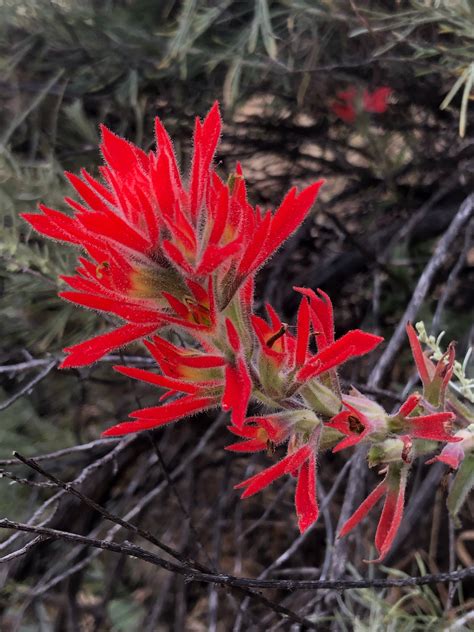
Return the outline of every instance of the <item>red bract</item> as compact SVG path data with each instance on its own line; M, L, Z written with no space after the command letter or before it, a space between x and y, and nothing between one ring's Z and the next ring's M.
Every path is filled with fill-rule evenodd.
M245 426L239 429L234 426L228 426L228 429L234 434L246 440L226 446L226 450L238 452L255 452L273 449L273 447L282 443L288 439L291 431L291 427L287 419L288 415L284 413L280 413L263 417L247 417Z
M185 380L157 374L147 370L121 366L117 366L113 368L122 374L169 390L160 399L183 394L185 395L173 401L162 405L138 410L131 413L130 416L138 421L123 422L104 431L103 436L117 436L155 428L219 405L222 388L222 381L208 379L201 368L201 379ZM195 372L200 370L195 368Z
M281 371L282 375L287 375L290 370L299 369L296 374L296 382L303 383L337 367L352 358L363 355L371 351L383 341L382 337L359 330L352 330L334 342L334 330L332 305L328 296L319 289L319 297L313 291L306 288L294 288L304 295L298 311L296 338L291 335L276 313L270 305L266 306L270 319L270 324L260 317L252 316L253 329L260 343L260 356L276 369ZM311 329L310 322L311 320L318 347L318 353L311 355L308 350Z
M389 465L385 478L371 493L343 526L338 537L343 537L348 533L362 520L381 498L385 495L385 501L379 521L375 538L375 543L379 556L374 562L380 562L387 554L399 529L403 515L405 499L405 492L408 475L408 465L395 463Z
M426 400L436 407L444 404L447 388L453 374L455 359L455 346L451 342L447 350L436 364L423 352L420 342L412 325L408 322L406 329L414 359L421 379L423 384L423 394Z
M355 87L351 87L346 90L338 92L336 96L336 100L330 106L333 112L346 123L353 123L356 118L355 100L357 96L357 91Z
M456 417L454 413L450 412L441 412L426 414L414 414L422 398L417 394L412 394L402 405L397 413L389 418L388 422L388 426L391 431L400 434L408 435L411 439L421 439L450 442L456 442L460 440L454 436L449 432Z
M245 488L241 498L247 498L262 490L278 478L286 474L290 474L297 477L297 481L295 493L295 506L301 534L317 520L319 512L316 494L316 457L318 446L320 429L316 428L310 440L275 464L235 486L236 489Z
M88 256L80 258L76 274L62 278L74 290L61 293L62 297L77 304L113 314L127 323L114 331L67 349L69 356L61 366L82 366L95 361L111 350L148 335L168 323L183 329L214 332L217 313L225 308L235 295L245 305L250 306L254 273L301 224L314 202L322 182L316 182L297 194L296 188L291 189L275 213L254 208L247 201L245 183L239 166L226 185L215 172L212 163L221 131L219 108L216 103L203 122L196 118L191 174L186 184L180 174L171 141L160 120L155 119L157 150L146 153L102 126L101 148L106 164L100 168L101 182L82 169L80 176L66 174L83 202L65 198L73 212L72 216L40 205L40 213L22 215L37 231L48 237L80 246Z
M232 411L231 419L233 424L240 428L243 426L248 405L252 390L252 383L244 356L240 338L234 326L230 320L226 319L227 336L231 347L234 353L234 357L226 364L225 373L225 388L222 399L222 409L225 411Z
M374 349L383 341L382 337L364 332L360 330L351 330L336 341L328 345L307 361L297 374L297 381L304 382L319 375L339 366L352 358L364 355Z

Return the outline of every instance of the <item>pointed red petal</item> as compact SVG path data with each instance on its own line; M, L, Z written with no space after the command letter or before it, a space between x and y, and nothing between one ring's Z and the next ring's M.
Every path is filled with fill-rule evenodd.
M226 318L225 325L226 323L227 336L230 344L234 352L237 353L240 351L241 344L239 335L234 325L230 319Z
M379 344L383 341L382 337L359 330L352 330L347 333L311 358L302 368L298 373L296 378L300 381L305 381L341 364L354 357L363 355L371 351Z
M363 433L359 435L355 434L345 438L341 441L333 448L332 452L335 453L352 446L358 444L364 437Z
M449 412L443 413L436 413L424 416L415 417L406 419L411 425L410 436L418 438L430 440L450 442L454 443L463 439L460 437L456 437L447 432L445 424L448 424L456 418L454 414Z
M104 158L112 169L117 171L122 176L127 176L138 163L137 152L137 148L131 143L113 133L105 126L101 124L102 140L101 148Z
M216 406L219 400L215 397L207 396L197 397L193 395L187 395L179 399L165 405L145 408L134 411L130 413L130 417L142 420L148 420L153 423L150 427L154 425L159 425L173 421L211 407Z
M421 379L424 385L429 384L431 380L427 366L428 360L424 354L416 333L411 323L407 323L406 330L414 359Z
M110 351L122 347L128 343L141 338L151 333L156 330L156 325L134 325L130 324L70 347L63 349L70 355L61 364L59 368L65 368L85 366L91 364L105 355Z
M297 315L297 334L295 354L295 367L300 367L305 363L308 346L310 330L310 314L308 302L303 296Z
M319 512L316 495L316 460L314 455L303 463L299 472L295 494L295 505L298 518L298 522L300 533L304 533L318 518Z
M159 313L154 310L148 310L122 300L105 298L100 296L85 293L65 291L58 293L58 296L79 305L99 310L113 313L124 319L134 323L155 323L156 328L163 320Z
M397 414L405 417L409 415L416 407L419 403L421 398L421 394L415 393L408 397L406 401L402 404Z
M276 212L272 219L269 238L270 254L276 250L299 226L302 222L314 203L320 188L325 181L321 180L307 187L297 194L296 188L291 189Z
M257 439L249 439L251 440L236 443L225 446L225 450L237 452L256 452L261 451L266 449L266 442L263 442Z
M399 528L402 520L405 500L406 472L402 472L398 490L388 490L386 499L378 526L375 538L375 543L379 553L379 557L374 562L381 562L388 552L391 546Z
M191 394L196 394L199 390L197 386L191 383L157 374L147 370L132 367L120 366L113 366L114 370L126 376L164 388Z
M245 361L241 358L237 358L235 367L230 365L226 365L225 376L225 389L222 398L222 410L227 411L232 410L231 422L239 428L242 428L245 422L245 418L252 389L252 384Z
M312 313L313 325L315 332L317 342L318 350L322 350L330 344L334 342L334 326L333 307L330 298L325 292L318 288L317 294L309 288L295 287L293 289L307 296L310 300L310 305Z
M203 411L216 405L218 401L214 398L196 398L193 396L187 396L179 400L162 406L137 411L133 414L138 417L138 421L123 422L108 429L102 433L102 436L121 436L127 434L159 427L170 422L176 421L186 416ZM151 413L149 415L137 416L143 412Z
M367 515L370 510L380 499L386 491L386 486L385 481L382 481L369 495L362 503L359 507L345 523L339 532L338 537L343 537L348 533Z
M107 211L111 209L109 207L101 198L89 185L85 183L77 176L69 172L65 172L65 175L71 184L76 190L85 202L93 209L99 211Z

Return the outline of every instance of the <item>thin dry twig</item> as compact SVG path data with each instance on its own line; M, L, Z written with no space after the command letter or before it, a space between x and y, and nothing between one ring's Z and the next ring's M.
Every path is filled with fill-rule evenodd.
M342 591L352 589L415 586L458 581L462 581L474 576L474 566L457 571L402 578L384 579L363 579L355 580L351 579L329 580L266 580L247 578L240 578L225 574L203 573L180 564L166 560L151 552L129 543L119 543L107 540L98 539L45 527L39 527L5 519L0 519L0 528L17 530L44 536L52 539L89 546L139 559L164 569L184 576L188 582L200 582L242 588L280 589L289 591L329 589ZM311 621L304 621L307 626Z
M474 194L470 194L463 202L447 230L439 241L433 254L418 280L410 301L393 334L389 343L369 376L368 387L377 387L383 379L386 372L392 364L403 342L405 335L405 329L407 322L414 320L426 296L435 275L444 262L449 250L462 228L470 218L474 210Z

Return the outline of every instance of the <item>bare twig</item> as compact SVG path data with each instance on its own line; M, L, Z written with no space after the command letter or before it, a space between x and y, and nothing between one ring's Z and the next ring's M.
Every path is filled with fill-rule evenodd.
M49 362L42 371L41 371L31 380L22 387L8 399L0 403L0 411L4 410L10 406L27 393L36 385L46 377L57 364L56 360Z
M436 273L443 263L453 242L458 236L462 228L472 215L474 208L474 193L465 199L444 235L440 239L432 256L420 277L415 288L411 299L390 341L370 375L368 381L369 387L377 387L380 383L394 360L403 342L405 335L405 327L408 322L414 320L424 300Z
M166 560L149 551L129 543L121 543L93 538L81 535L49 528L29 525L5 519L0 519L0 528L17 530L71 543L77 543L143 560L148 563L185 576L188 582L214 583L223 586L246 588L279 589L288 591L329 589L341 591L368 587L377 588L415 586L426 585L436 583L457 582L474 577L474 567L470 567L457 571L402 578L384 579L343 579L334 581L328 580L266 580L246 578L240 578L225 574L202 573L187 566ZM305 624L311 623L305 620Z

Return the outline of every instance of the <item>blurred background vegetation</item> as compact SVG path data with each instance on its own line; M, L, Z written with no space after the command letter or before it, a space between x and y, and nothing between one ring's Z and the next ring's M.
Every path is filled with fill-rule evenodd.
M41 201L54 208L64 208L63 197L71 193L62 173L85 167L95 173L100 162L98 124L102 123L146 149L153 145L153 118L158 115L165 121L183 166L188 162L194 115L204 116L216 98L222 103L225 126L217 164L224 175L242 162L252 202L274 207L289 186L324 177L328 181L312 217L259 276L259 296L275 305L289 320L295 315L291 285L322 287L335 301L337 330L360 326L390 337L435 246L465 198L474 188L474 126L472 122L474 67L474 6L471 0L97 0L0 0L0 304L2 400L15 402L0 411L0 457L8 458L13 448L34 455L97 439L103 428L127 413L137 400L154 402L154 393L134 388L112 373L107 362L81 371L55 371L54 362L64 347L104 328L103 320L57 299L58 276L73 269L76 252L33 235L17 216ZM61 548L50 545L7 570L3 564L2 630L183 630L232 629L235 612L223 597L218 610L209 610L213 590L186 587L180 577L150 582L150 570L105 556L93 559L77 573L41 592L52 566L61 575ZM241 507L231 488L245 467L222 452L225 431L218 431L192 468L198 486L219 493L219 480L227 483L223 506L209 508L209 491L189 492L192 477L187 472L176 480L216 564L229 571L257 575L290 544L296 535L287 515L290 490L250 537L234 538L235 523L244 531L265 512L261 499ZM460 623L456 630L471 629L463 620L470 605L468 587L462 587L454 600L443 587L405 591L354 591L338 598L337 608L315 604L323 625L362 630L422 630ZM470 228L466 228L441 269L419 315L431 333L447 329L446 339L456 339L461 360L472 339L474 256ZM423 485L426 469L420 469L412 494L421 497L415 532L409 532L390 562L402 574L447 567L448 519L438 511L444 492ZM97 487L100 498L122 511L164 478L159 466L143 469L153 452L148 441L138 441L119 472L106 470ZM353 125L339 119L331 109L337 94L351 85L361 91L389 85L393 91L386 113L360 116ZM160 502L141 514L144 524L191 548L173 494L166 490ZM54 492L10 483L2 480L1 514L23 518ZM202 419L159 435L165 460L175 467L181 453L191 449L210 422ZM323 566L323 527L291 559L294 568ZM409 377L407 344L384 384L389 408ZM70 479L97 457L96 450L50 463ZM473 531L459 530L456 549L463 565L473 564L468 547ZM329 456L320 484L330 486L343 461ZM371 366L356 365L343 376L361 386ZM73 502L58 522L74 530L80 508ZM364 543L354 552L352 574L364 573ZM289 600L296 611L316 596L303 593ZM245 629L271 629L260 612ZM342 495L337 493L331 511L335 521ZM208 532L206 525L217 521L225 532ZM28 369L8 370L4 366L25 364Z

